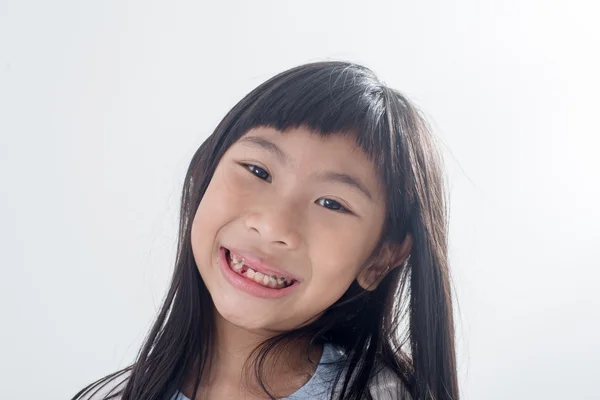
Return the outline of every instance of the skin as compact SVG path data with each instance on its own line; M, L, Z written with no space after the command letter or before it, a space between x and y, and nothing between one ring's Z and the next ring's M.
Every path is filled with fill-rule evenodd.
M202 398L264 398L252 391L256 383L242 377L241 371L250 351L266 338L305 324L315 318L341 297L355 279L367 290L373 290L392 266L401 264L409 254L412 243L410 236L400 245L385 245L379 254L372 256L382 231L385 213L384 193L372 163L356 145L352 135L333 135L324 139L302 126L283 133L267 126L251 130L227 150L220 161L195 215L191 236L193 253L200 273L210 293L217 313L217 360L204 384ZM219 266L219 250L221 246L247 250L295 277L300 281L292 292L282 298L268 299L256 297L233 287L225 277ZM314 371L314 366L303 359L307 344L299 344L286 352L287 363L278 366L268 383L282 396L292 393L305 383ZM361 188L326 176L328 172L350 175ZM313 348L309 350L313 361L318 361L322 349ZM193 389L189 378L184 387L184 394L191 396Z

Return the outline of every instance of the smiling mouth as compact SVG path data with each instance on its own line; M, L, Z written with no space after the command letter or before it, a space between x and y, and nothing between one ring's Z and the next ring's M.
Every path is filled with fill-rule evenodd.
M229 249L224 248L227 262L231 270L237 274L247 279L257 283L267 288L276 289L284 289L293 285L296 281L295 279L287 277L274 275L269 275L255 270L245 265L243 257L231 252Z

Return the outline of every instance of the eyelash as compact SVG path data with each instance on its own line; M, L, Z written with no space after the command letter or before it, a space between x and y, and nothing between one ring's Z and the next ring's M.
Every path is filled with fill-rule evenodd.
M259 179L263 180L270 183L271 182L270 175L266 170L260 167L253 164L243 163L242 166ZM338 202L334 200L326 198L320 198L316 203L320 205L321 200L326 203L334 203L335 208L331 208L323 206L322 207L335 212L344 213L352 213L348 209ZM265 174L267 175L265 178Z

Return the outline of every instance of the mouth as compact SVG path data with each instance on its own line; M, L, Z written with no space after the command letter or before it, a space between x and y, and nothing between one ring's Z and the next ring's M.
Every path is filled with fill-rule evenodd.
M291 287L298 282L293 278L270 273L253 268L247 265L245 259L241 256L226 248L221 248L224 253L225 259L228 266L231 271L247 280L269 289L279 291Z

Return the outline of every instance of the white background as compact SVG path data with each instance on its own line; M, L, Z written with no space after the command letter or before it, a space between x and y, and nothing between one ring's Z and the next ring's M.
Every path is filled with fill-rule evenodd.
M596 2L570 1L296 1L208 2L194 1L0 1L0 394L2 398L68 399L84 385L132 361L163 297L173 265L179 199L183 176L194 151L241 96L272 75L302 63L326 59L348 59L370 66L388 85L400 89L422 107L445 146L450 181L451 211L451 255L457 299L457 348L461 391L463 399L598 399L600 316L599 283L600 125L598 119L600 29Z

